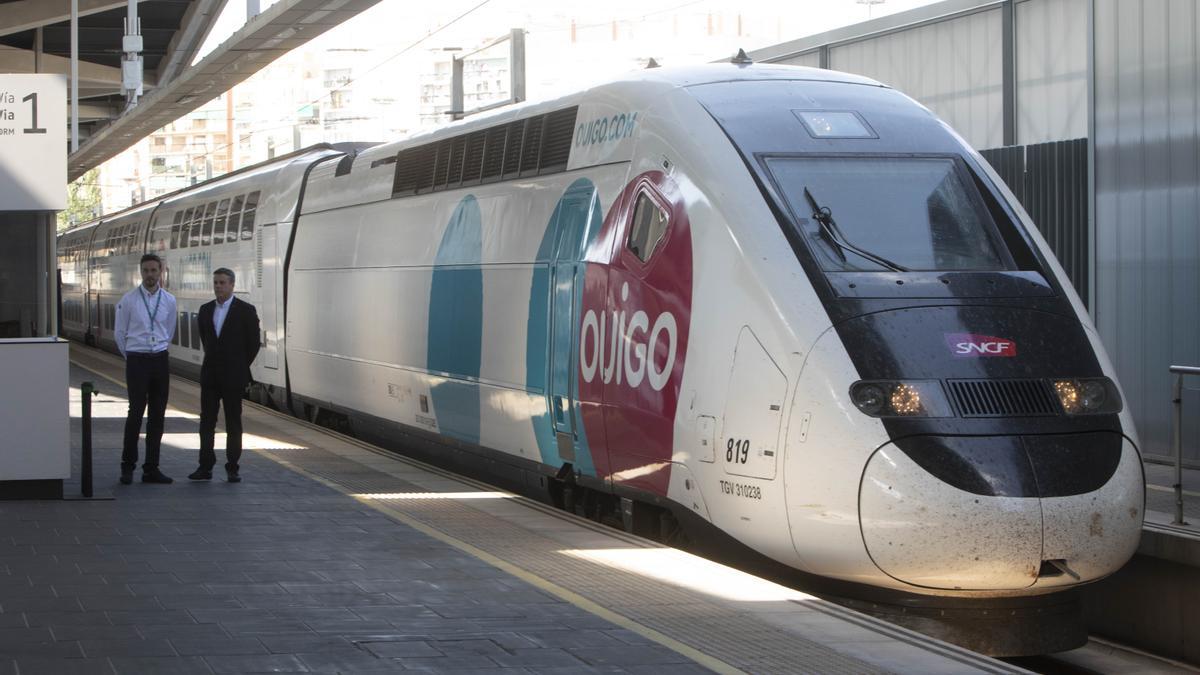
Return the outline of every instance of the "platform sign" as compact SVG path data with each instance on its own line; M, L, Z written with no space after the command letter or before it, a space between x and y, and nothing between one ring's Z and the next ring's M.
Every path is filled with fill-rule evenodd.
M0 74L0 211L63 210L67 204L67 81L65 76L50 74Z

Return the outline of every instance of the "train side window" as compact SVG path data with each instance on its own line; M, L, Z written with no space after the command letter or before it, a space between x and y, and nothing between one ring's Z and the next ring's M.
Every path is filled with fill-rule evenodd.
M201 349L201 344L199 328L199 321L197 313L190 313L190 326L191 340L190 345L192 349L199 350Z
M627 248L643 262L648 261L665 235L668 224L668 217L666 212L651 198L647 192L641 191L636 203L627 241Z
M204 215L201 244L203 246L207 246L213 243L213 227L217 203L216 200L207 204L204 211Z
M178 327L176 332L178 340L177 344L186 347L190 345L190 336L189 326L190 326L187 312L179 312L178 323Z
M191 221L189 240L190 247L199 247L201 239L201 224L203 219L204 205L200 205L195 208Z
M243 194L234 197L228 216L227 234L227 241L232 242L238 240L241 221L244 198Z
M241 228L241 240L249 240L253 239L253 233L256 214L256 210L260 195L260 191L255 191L246 196L242 219Z
M227 217L230 200L227 198L220 201L217 207L216 216L214 223L213 240L213 245L224 243Z
M179 319L177 315L177 324L176 329L173 333L171 343L175 345L179 345L180 336Z
M189 247L190 231L190 225L193 213L193 208L188 208L181 219L180 230L178 241L178 247L185 248Z
M1022 270L1042 271L1036 255L1021 234L1014 220L1000 205L999 201L973 168L968 167L978 192L982 197L986 207L990 213L1004 243L1018 268Z
M181 223L184 213L183 211L176 211L174 217L171 227L170 249L171 247L173 249L179 247Z

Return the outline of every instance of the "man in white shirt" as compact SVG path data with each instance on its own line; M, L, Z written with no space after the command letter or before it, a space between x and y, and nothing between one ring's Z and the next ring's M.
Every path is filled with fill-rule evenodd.
M141 482L168 484L174 481L159 470L160 446L169 391L168 347L176 329L176 298L159 285L162 269L162 260L154 254L145 254L140 261L142 283L123 297L117 305L114 335L118 348L126 360L126 381L129 405L125 427L120 483L131 484L138 459L138 440L147 401L149 405L149 418L146 425L146 452Z

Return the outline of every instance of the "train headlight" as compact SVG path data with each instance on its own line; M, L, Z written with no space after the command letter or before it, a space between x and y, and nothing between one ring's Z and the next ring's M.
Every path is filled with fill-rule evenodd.
M1122 408L1122 401L1115 385L1108 377L1095 378L1063 379L1052 380L1051 384L1065 414L1070 415L1105 414L1118 413Z
M872 417L952 417L953 413L939 381L859 381L850 386L850 396L852 401L861 412Z

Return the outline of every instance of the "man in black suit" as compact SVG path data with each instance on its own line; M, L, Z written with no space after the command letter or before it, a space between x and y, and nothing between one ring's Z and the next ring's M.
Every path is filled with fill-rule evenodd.
M218 407L224 407L226 433L226 467L228 482L241 482L238 465L242 450L242 434L241 417L243 392L250 381L250 366L259 351L259 320L254 306L233 297L235 274L227 268L219 268L213 272L213 288L216 299L201 306L198 321L204 355L201 372L201 407L199 468L188 477L193 480L210 480L216 460L214 441Z

